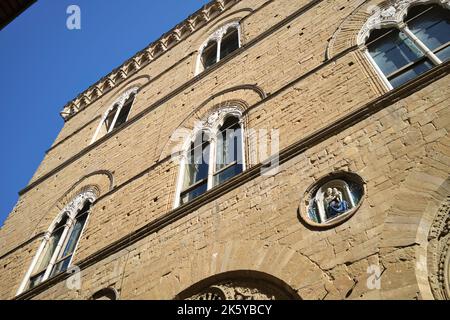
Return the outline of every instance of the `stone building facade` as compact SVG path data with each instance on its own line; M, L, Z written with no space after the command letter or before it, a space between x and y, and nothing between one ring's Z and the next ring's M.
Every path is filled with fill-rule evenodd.
M450 298L449 210L450 206L450 128L448 47L450 0L401 0L395 1L337 0L214 0L75 98L61 112L66 123L0 231L0 299L446 299ZM196 163L199 148L204 159Z

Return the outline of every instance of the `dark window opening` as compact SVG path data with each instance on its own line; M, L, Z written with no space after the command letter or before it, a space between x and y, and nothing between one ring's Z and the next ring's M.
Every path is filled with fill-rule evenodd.
M205 70L209 68L214 65L217 61L217 41L213 41L209 43L203 51L202 56L202 63Z
M233 28L234 29L229 29L227 33L224 36L221 43L221 50L220 59L222 59L239 48L239 34L237 29Z
M134 100L134 96L131 96L125 103L121 109L121 110L116 121L115 126L114 124L114 129L116 129L122 126L128 119Z

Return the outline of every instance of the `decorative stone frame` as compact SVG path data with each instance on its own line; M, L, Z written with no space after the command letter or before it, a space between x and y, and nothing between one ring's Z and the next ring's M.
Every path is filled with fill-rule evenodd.
M217 135L220 129L228 117L235 117L239 119L239 124L241 128L242 150L242 162L243 171L246 171L245 148L245 130L243 112L239 107L223 107L212 112L202 121L196 123L190 135L183 145L178 160L179 166L179 170L176 187L176 195L174 201L173 207L176 208L180 206L181 194L183 190L183 182L185 174L185 167L191 145L202 131L206 133L209 139L210 152L209 159L209 168L207 186L207 190L213 189L213 177L215 174L215 165Z
M98 196L98 191L94 188L88 188L73 199L70 203L66 205L57 217L52 223L47 231L44 235L40 245L23 280L20 285L16 295L19 295L25 291L34 270L44 250L47 243L50 239L51 235L55 228L66 215L68 219L56 249L52 256L48 266L41 282L44 282L50 278L50 274L55 263L58 257L59 251L66 240L69 231L74 223L79 210L81 210L86 202L87 201L94 203ZM89 214L77 243L74 249L72 258L68 265L70 266L78 246L81 236L85 229L89 219Z
M129 89L122 94L108 109L103 115L99 124L92 139L90 145L99 139L99 135L103 125L111 112L117 107L117 111L115 116L111 124L111 129L105 134L107 134L114 130L114 124L115 124L120 113L125 103L132 95L136 96L139 91L139 87L134 87L130 89ZM133 103L134 105L134 100Z
M441 206L431 226L428 238L428 259L427 263L429 272L429 281L431 290L435 299L440 300L450 300L450 197L445 201Z
M218 29L211 35L207 39L201 46L198 51L196 66L195 76L199 74L204 71L204 68L202 62L203 51L211 41L217 41L217 52L216 63L220 61L221 45L222 40L223 36L227 33L229 29L236 29L238 33L238 43L239 49L242 45L241 26L239 21L234 21L224 25Z
M317 228L325 228L323 229L334 227L343 223L351 218L359 209L367 196L367 184L360 176L355 173L347 172L335 172L321 178L308 188L301 199L299 207L299 215L303 222L310 226ZM318 190L328 183L335 180L342 180L346 182L349 181L360 185L363 191L362 192L361 199L348 211L324 223L319 223L311 220L308 213L311 201L315 196Z
M429 5L436 4L440 5L445 9L450 9L450 0L396 0L398 1L389 2L377 9L373 15L368 18L366 22L358 33L356 42L363 54L380 78L385 87L388 91L393 89L393 87L370 54L365 44L369 37L372 30L386 28L396 28L405 33L432 62L436 65L442 64L441 60L422 43L408 27L403 21L412 6L421 5Z
M285 282L278 278L270 274L253 270L237 270L217 274L205 279L192 285L175 296L173 300L267 300L302 300L297 292Z

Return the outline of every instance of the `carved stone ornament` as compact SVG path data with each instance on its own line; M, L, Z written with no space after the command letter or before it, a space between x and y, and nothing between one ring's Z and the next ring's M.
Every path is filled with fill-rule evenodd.
M428 249L428 265L430 286L435 299L440 300L450 300L450 220L450 196L439 210L431 227L428 240L429 240Z
M103 123L108 116L111 110L116 106L118 107L118 110L120 110L128 99L129 99L131 95L136 95L139 89L138 87L133 87L135 88L132 88L123 93L112 105L104 115L103 114L102 123Z
M97 196L97 195L94 190L88 190L84 192L75 197L62 211L63 212L68 213L69 217L73 218L74 217L75 217L79 210L81 210L86 202L86 201L90 201L92 203L96 200Z
M235 28L239 30L240 26L239 22L235 21L227 24L223 26L218 29L211 35L208 38L202 45L199 51L200 52L202 52L211 40L217 41L220 41L230 28Z
M242 114L242 111L236 107L225 107L217 110L209 114L209 116L199 124L200 127L204 129L208 129L212 131L223 125L224 121L227 116L235 116L239 118L241 118Z
M370 18L366 22L360 31L357 37L357 45L363 45L370 36L370 32L374 29L379 29L385 27L393 27L401 25L409 9L412 5L425 4L438 4L450 10L450 0L396 0L388 2L385 6L379 7L370 7L374 12Z
M185 300L291 300L292 298L288 293L277 287L271 284L260 281L227 281L209 287L202 290L196 294L186 298Z

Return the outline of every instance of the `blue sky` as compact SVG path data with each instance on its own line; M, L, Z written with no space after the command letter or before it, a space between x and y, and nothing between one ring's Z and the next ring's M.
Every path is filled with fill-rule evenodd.
M120 64L206 4L210 0L166 0L162 1L144 0L40 0L0 32L0 105L2 112L2 124L0 128L0 140L2 153L0 159L0 224L1 226L18 199L18 191L26 186L63 125L63 119L58 115L65 104ZM72 3L81 7L81 30L70 30L66 29L67 9Z

